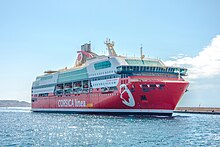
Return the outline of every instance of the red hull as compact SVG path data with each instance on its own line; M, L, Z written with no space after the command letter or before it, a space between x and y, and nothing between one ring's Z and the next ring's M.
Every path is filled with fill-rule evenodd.
M117 87L120 90L116 91L103 93L98 89L93 89L93 93L81 94L73 94L67 95L57 96L52 93L47 97L35 97L37 101L32 102L32 111L45 111L66 112L89 113L114 113L119 114L123 113L136 114L149 114L168 115L172 115L172 113L180 99L186 90L189 84L187 81L180 80L176 79L164 79L149 77L134 77L130 79L124 79L120 81ZM122 84L120 83L127 80L127 84ZM123 86L120 85L127 85Z

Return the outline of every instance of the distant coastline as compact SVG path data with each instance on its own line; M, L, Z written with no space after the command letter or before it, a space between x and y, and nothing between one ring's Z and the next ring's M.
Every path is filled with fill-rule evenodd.
M0 107L29 107L32 105L29 103L24 101L12 100L0 100Z

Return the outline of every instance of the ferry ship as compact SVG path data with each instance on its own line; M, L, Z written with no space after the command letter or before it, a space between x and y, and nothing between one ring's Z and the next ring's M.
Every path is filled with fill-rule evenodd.
M81 50L77 52L78 54L75 64L72 68L66 68L54 71L45 71L44 75L38 76L32 85L32 112L59 112L82 113L91 113L124 114L157 115L172 116L173 111L182 96L187 90L189 82L182 78L187 75L187 68L171 67L167 66L159 59L146 58L142 53L142 46L140 49L141 54L140 57L128 57L117 55L114 49L114 42L107 39L105 42L109 55L98 55L91 50L91 44L87 43L81 46Z

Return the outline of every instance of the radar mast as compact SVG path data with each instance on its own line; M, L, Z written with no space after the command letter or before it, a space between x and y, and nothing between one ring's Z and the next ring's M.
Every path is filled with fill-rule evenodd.
M141 57L140 57L142 61L145 57L145 55L143 55L143 48L141 43L140 51Z
M117 56L117 55L114 49L114 41L111 42L109 38L106 38L106 41L103 43L106 44L108 52L109 52L109 56Z

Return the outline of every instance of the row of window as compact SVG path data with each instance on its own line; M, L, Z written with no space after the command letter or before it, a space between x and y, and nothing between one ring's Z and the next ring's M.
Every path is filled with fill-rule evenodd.
M88 97L96 97L100 96L98 97L103 96L114 96L119 94L117 93L103 93L99 94L93 94L85 95L83 96L87 98ZM68 97L72 95L70 95L56 95L59 97ZM32 98L32 102L39 100L41 99L39 98ZM39 97L46 97L48 96L44 95L39 94ZM75 94L75 96L80 97L82 96L79 94Z
M103 93L99 94L93 94L85 95L84 97L88 98L86 97L92 97L105 96L114 96L119 94L117 93ZM78 94L74 96L79 96L82 97L80 96L82 95ZM72 95L65 95L67 97ZM64 96L59 96L62 97Z
M90 88L88 87L92 85L91 84L90 81L86 80L82 80L84 81L80 81L65 83L57 84L56 87L56 89L62 89L77 88Z
M121 78L126 78L130 75L127 74L121 74Z
M82 73L80 74L74 74L76 75L72 74L74 75L63 76L59 76L58 78L58 82L64 82L77 80L84 79L88 78L88 74L86 73Z
M105 61L103 62L95 63L94 66L95 70L98 70L111 67L111 62L109 61Z
M113 71L109 71L101 72L88 75L90 76L98 76L107 74L111 74L115 72L112 70Z
M128 79L124 80L121 80L121 84L127 84L128 83Z
M42 93L37 96L41 97L46 97L50 94L46 93Z
M109 82L105 83L107 82L101 83L92 84L92 86L104 86L112 84L116 84L115 80L114 82Z
M124 72L122 71L129 72L133 71L136 72L134 71L143 72L149 71L154 72L176 72L176 73L180 71L181 74L185 74L186 73L186 69L182 69L169 67L170 68L157 67L141 66L119 66L118 68L117 66L117 71L120 72Z
M107 79L118 78L118 76L116 75L113 75L109 76L105 76L94 78L91 79L91 81L95 81Z
M45 75L47 76L37 77L36 81L37 79L37 81L44 80L48 80L53 78L53 76L51 75Z
M87 69L85 68L82 69L69 71L64 72L59 74L60 77L64 77L73 75L80 74L87 73Z
M126 62L130 65L138 65L153 66L163 66L159 61L155 61L145 60L129 59L125 59Z
M144 93L145 92L150 92L148 91L153 90L157 88L161 90L163 90L165 86L164 84L142 84L141 87Z
M55 84L46 84L48 85L44 85L32 87L32 89L36 89L47 88L55 86Z
M87 89L78 88L77 89L73 89L63 90L57 90L55 91L55 95L59 95L72 94L80 94L84 93L85 94L90 92L91 94L92 90L90 87L90 89L86 88Z

